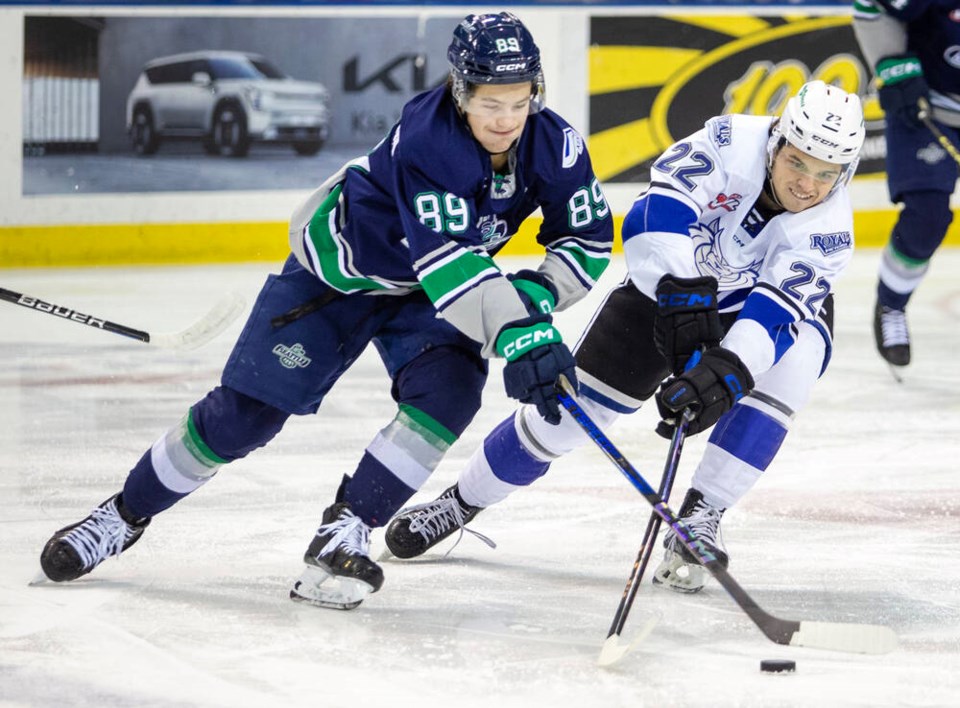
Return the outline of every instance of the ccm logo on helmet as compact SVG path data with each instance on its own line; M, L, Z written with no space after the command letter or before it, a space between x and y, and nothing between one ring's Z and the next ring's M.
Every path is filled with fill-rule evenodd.
M495 71L499 72L508 71L517 71L522 70L526 68L527 64L526 62L520 62L518 63L512 63L496 65Z
M834 147L832 148L840 147L838 143L830 141L824 138L817 135L812 135L811 137L813 141L820 143L829 147Z

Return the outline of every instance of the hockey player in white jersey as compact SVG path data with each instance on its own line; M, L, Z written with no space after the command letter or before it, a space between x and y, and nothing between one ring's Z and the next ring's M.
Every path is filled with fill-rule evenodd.
M831 357L833 283L850 261L853 247L852 211L846 187L856 168L864 136L862 109L858 96L813 80L788 101L781 117L725 115L708 120L703 129L673 144L652 166L650 188L637 199L625 219L622 233L629 277L607 295L575 349L581 406L604 429L622 414L633 413L654 394L663 419L657 431L668 437L680 411L691 410L690 435L714 427L679 514L725 565L729 562L719 537L720 516L746 494L774 459L797 412L802 408ZM386 539L391 552L400 558L417 556L470 521L478 512L543 475L553 460L590 440L565 410L560 426L549 426L533 407L524 405L487 435L456 483L434 501L403 509L388 526ZM695 592L705 584L704 572L670 531L665 538L665 556L653 580L678 591ZM702 350L701 361L684 372L688 358Z

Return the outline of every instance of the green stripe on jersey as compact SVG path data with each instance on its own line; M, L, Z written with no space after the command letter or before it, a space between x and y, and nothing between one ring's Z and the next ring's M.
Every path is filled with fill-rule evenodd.
M480 255L463 250L458 256L426 270L420 274L420 279L426 293L432 302L438 303L476 279L482 274L491 270L499 273L499 269L491 257L487 255Z
M577 262L590 279L594 282L598 280L609 264L610 258L609 250L601 255L597 255L584 249L580 244L574 243L564 243L553 247L553 251L562 251Z
M308 227L307 236L313 247L320 270L319 275L332 287L342 292L351 292L359 290L384 290L385 286L371 279L349 273L341 264L347 264L350 259L339 233L331 229L330 215L336 209L343 187L342 183L335 187L320 205L311 219Z
M853 5L853 9L854 13L862 15L879 15L881 10L870 0L854 0Z

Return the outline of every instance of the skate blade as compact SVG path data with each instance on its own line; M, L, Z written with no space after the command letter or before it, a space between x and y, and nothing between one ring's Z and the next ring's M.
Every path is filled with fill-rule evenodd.
M706 573L702 566L688 563L679 555L675 553L669 553L667 558L661 562L653 574L652 581L653 585L662 585L676 592L687 594L696 593L703 589L706 581Z
M360 580L333 575L321 568L308 565L301 576L295 583L290 592L290 600L328 609L350 610L356 608L373 590L372 586Z
M899 384L903 384L904 382L903 371L904 367L894 365L886 361L890 372L895 381Z
M40 586L54 583L52 582L42 569L37 572L37 573L33 579L28 583L28 586Z

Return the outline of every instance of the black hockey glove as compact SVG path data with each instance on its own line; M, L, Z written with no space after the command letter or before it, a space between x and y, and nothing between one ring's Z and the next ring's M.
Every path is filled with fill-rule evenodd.
M669 440L678 421L678 414L688 407L693 415L688 425L687 434L693 435L709 428L741 398L749 393L754 387L754 381L749 371L736 354L718 346L704 352L699 363L688 371L665 383L656 395L656 402L663 421L657 426L657 433Z
M516 289L527 310L529 315L533 316L552 313L557 305L558 295L556 288L548 278L537 271L524 269L515 273L506 275Z
M561 419L560 405L556 393L556 384L560 375L564 375L576 390L577 386L574 357L561 339L559 331L550 324L547 315L539 315L508 323L501 330L496 341L497 351L508 361L503 372L506 395L525 403L535 405L540 415L550 424L557 425Z
M723 336L723 329L717 309L717 281L714 277L680 278L666 273L657 284L657 310L654 321L654 341L674 375L679 375L684 369L687 361L694 352L704 347L708 348L717 346Z
M921 64L916 56L908 54L885 57L877 63L876 72L879 83L878 97L885 114L891 117L895 116L912 126L919 128L922 124L918 115L918 98L929 98L929 87L923 75Z

